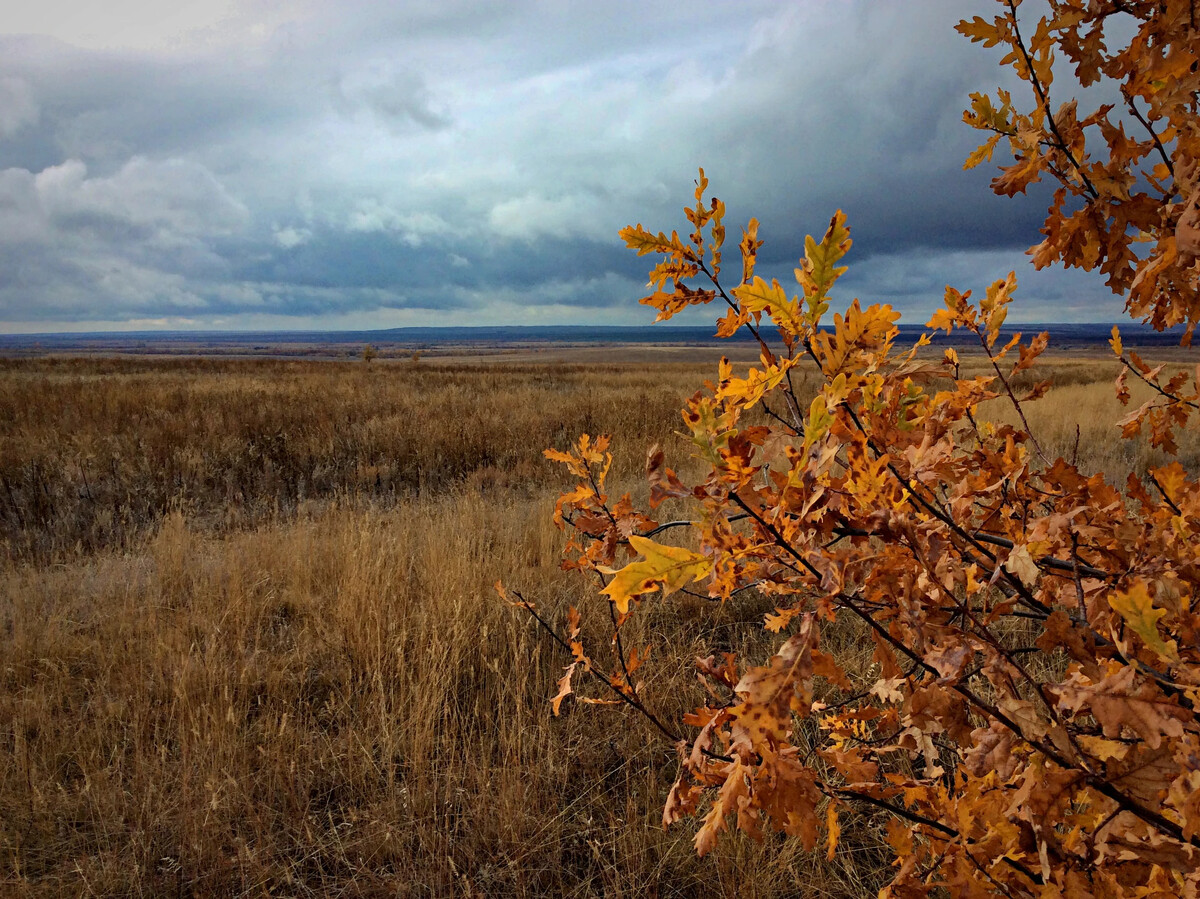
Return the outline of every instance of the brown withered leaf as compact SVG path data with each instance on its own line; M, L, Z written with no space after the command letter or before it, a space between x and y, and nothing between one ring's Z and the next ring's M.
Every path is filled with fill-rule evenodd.
M1200 832L1200 770L1192 769L1179 773L1168 789L1167 803L1173 807L1182 819L1184 838L1190 840Z
M1036 641L1036 645L1047 653L1058 647L1063 647L1071 658L1083 664L1085 673L1093 680L1099 679L1100 675L1099 670L1096 666L1095 636L1091 631L1077 626L1065 612L1059 609L1052 612L1045 622L1043 632Z
M797 748L791 747L779 753L768 752L753 781L754 797L765 815L775 828L798 838L806 850L814 849L817 841L817 816L815 810L822 797L815 772L797 760ZM758 829L758 819L752 818L747 822L739 821L740 828L754 835Z
M1136 746L1123 759L1111 761L1108 771L1108 779L1113 785L1145 806L1153 808L1160 807L1167 790L1180 771L1180 767L1168 745L1150 749L1146 746Z
M739 679L735 654L727 652L722 654L722 660L717 662L716 657L711 655L705 658L697 658L694 663L699 674L710 678L732 689Z
M1184 211L1180 216L1177 222L1175 232L1176 250L1185 260L1189 259L1193 260L1200 256L1200 187L1192 194Z
M553 697L551 701L553 713L557 717L560 713L560 707L564 699L573 692L571 684L571 678L579 662L573 662L565 668L565 672L558 682L558 693Z
M982 778L993 771L1002 782L1012 777L1019 765L1018 759L1012 754L1016 738L1011 730L997 721L991 721L987 728L979 728L972 732L972 744L964 759L964 765L973 776Z
M1048 733L1051 723L1047 718L1043 707L1031 701L1007 696L1001 698L998 702L998 707L1003 714L1018 726L1020 735L1027 740L1039 740Z
M737 742L744 742L755 751L777 746L783 742L791 726L792 711L804 717L811 711L811 684L813 673L812 651L817 639L817 626L813 613L805 613L797 634L787 640L768 665L748 669L734 688L743 701L729 710L735 719L734 735Z
M1055 688L1060 710L1073 713L1088 712L1099 722L1106 738L1121 737L1123 728L1127 728L1140 736L1150 748L1157 749L1165 738L1177 738L1183 735L1183 722L1192 719L1191 712L1181 707L1145 679L1140 680L1134 668L1129 666L1118 666L1118 670L1096 684L1077 677Z
M1004 564L1004 569L1013 574L1027 587L1033 586L1036 582L1039 574L1038 568L1033 558L1025 546L1018 545L1011 550Z
M864 750L858 746L846 749L827 748L820 750L821 757L835 768L848 783L859 783L875 781L878 777L879 765L875 762L863 757Z
M718 834L727 828L726 819L730 814L738 813L750 800L748 771L740 761L734 761L724 773L724 780L712 805L693 841L698 855L704 856L715 846Z
M646 467L647 478L650 486L650 492L649 503L651 508L657 508L665 499L689 496L691 491L680 482L674 471L666 467L663 453L659 445L655 444L648 452Z
M1019 350L1019 360L1014 364L1009 376L1010 377L1033 366L1037 359L1045 350L1049 343L1049 332L1042 332L1031 339L1029 345L1020 345Z
M852 686L851 681L838 663L835 657L818 649L811 650L813 665L813 673L825 679L836 686L844 690L849 690Z
M924 661L936 669L941 677L940 683L950 683L960 678L975 656L975 650L970 644L962 641L946 641L939 644L925 654Z
M695 813L700 799L703 794L703 786L695 782L689 769L684 766L669 792L668 797L663 809L662 824L664 830L671 824L685 817Z

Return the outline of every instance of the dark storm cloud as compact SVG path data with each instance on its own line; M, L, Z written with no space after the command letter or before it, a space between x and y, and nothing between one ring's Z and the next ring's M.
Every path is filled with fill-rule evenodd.
M384 234L321 230L294 246L246 258L234 267L232 275L239 280L268 281L334 289L340 286L399 290L433 288L445 283L443 270L456 267L449 250L415 247ZM479 276L471 266L458 266L459 270L453 283L474 287Z
M995 166L963 174L960 163L977 139L960 121L968 93L1003 81L993 57L952 33L954 21L990 6L985 2L846 3L634 4L294 2L270 5L247 0L201 31L125 46L120 32L85 47L49 36L0 35L0 328L96 322L239 326L267 322L300 326L649 320L638 306L648 262L623 250L615 231L627 223L679 228L697 166L703 164L729 212L731 241L750 214L762 221L764 271L788 280L806 231L820 231L835 207L847 211L856 243L848 286L919 311L939 299L945 282L1023 266L1020 251L1034 241L1049 198L1035 187L1028 198L995 199L986 186ZM1032 306L1088 318L1080 280L1042 276L1030 292Z
M51 157L38 160L42 165L59 163L70 157L111 164L134 155L166 155L193 151L252 122L255 127L274 127L288 106L255 86L255 70L208 59L183 62L168 59L82 50L48 38L0 37L0 71L28 84L41 110L41 121L28 131Z

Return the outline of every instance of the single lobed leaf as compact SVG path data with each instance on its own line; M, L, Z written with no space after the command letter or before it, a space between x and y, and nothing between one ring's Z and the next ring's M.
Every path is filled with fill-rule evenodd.
M1158 623L1167 614L1166 610L1154 608L1146 583L1138 579L1129 590L1119 590L1109 596L1108 600L1111 607L1120 614L1126 625L1138 635L1146 646L1162 658L1174 663L1179 661L1178 649L1174 640L1164 641L1159 632Z
M648 538L633 535L629 537L629 544L646 558L631 563L619 570L603 567L599 570L614 577L600 593L608 596L621 614L627 613L631 602L635 597L662 588L664 595L677 591L690 582L699 581L710 572L713 563L709 557L682 548L659 544Z

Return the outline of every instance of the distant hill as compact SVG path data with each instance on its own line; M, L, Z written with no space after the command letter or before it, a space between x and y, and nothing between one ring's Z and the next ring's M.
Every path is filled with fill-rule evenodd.
M715 337L712 327L650 326L593 326L418 327L351 331L165 331L30 334L0 335L0 355L16 356L79 352L96 353L279 355L345 356L369 343L381 350L402 351L486 348L498 349L541 345L606 345L715 346L725 342ZM1048 330L1054 349L1075 349L1105 346L1111 333L1112 323L1047 323L1015 326L1005 329L1007 335L1019 330L1026 335ZM1159 333L1145 325L1126 323L1119 325L1125 345L1147 347L1178 347L1181 329ZM971 342L966 335L932 334L935 345L969 346ZM901 341L913 341L926 329L916 325L900 325ZM741 343L753 343L749 333L733 339Z

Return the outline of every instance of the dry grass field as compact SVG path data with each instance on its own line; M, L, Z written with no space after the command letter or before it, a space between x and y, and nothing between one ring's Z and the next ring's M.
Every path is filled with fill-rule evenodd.
M694 858L688 827L659 828L661 802L675 773L672 748L626 709L565 707L552 719L547 701L565 662L522 614L500 603L491 586L500 577L548 610L597 603L591 589L557 568L561 538L549 520L555 494L569 483L540 453L585 432L617 434L613 485L636 492L646 447L657 441L679 460L686 454L675 432L680 401L715 371L711 364L464 364L124 359L0 361L0 895L25 896L857 896L873 894L886 872L876 819L851 821L833 863L781 839L761 845L733 836L702 861ZM1031 408L1031 423L1047 449L1118 478L1155 460L1144 445L1118 439L1111 364L1072 358L1047 363L1059 386ZM652 619L659 653L646 687L665 719L675 719L696 695L688 660L712 647L761 652L763 601L750 596L723 607L690 598L662 604ZM1190 436L1179 457L1194 468L1200 459L1200 441ZM841 653L859 652L853 633L826 640Z

